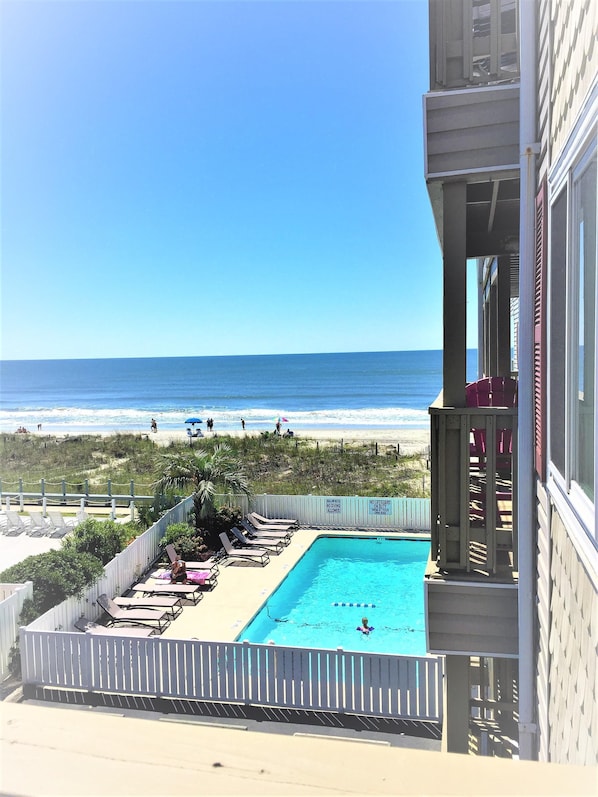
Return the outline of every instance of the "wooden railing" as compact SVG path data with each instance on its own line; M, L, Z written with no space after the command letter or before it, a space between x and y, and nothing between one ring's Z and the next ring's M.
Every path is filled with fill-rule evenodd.
M517 569L516 480L517 456L517 407L443 407L440 399L429 408L431 419L431 516L432 559L441 571L481 571L494 574L505 569L511 574Z
M517 32L518 0L488 0L484 2L469 0L430 0L430 86L432 91L512 81L519 79L518 39Z

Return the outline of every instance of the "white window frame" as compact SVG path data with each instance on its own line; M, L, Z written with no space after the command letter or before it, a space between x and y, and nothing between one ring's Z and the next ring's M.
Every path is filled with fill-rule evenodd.
M588 496L576 479L579 467L578 447L579 367L579 297L580 275L579 248L579 220L576 216L576 207L580 179L597 149L596 137L588 141L574 167L570 170L568 179L567 272L568 293L567 302L567 351L568 361L566 371L567 386L566 401L566 419L568 440L566 444L566 480L571 498L578 508L583 523L590 531L594 526L594 502ZM596 425L598 421L596 409L597 368L596 353L598 347L594 345L594 450L596 450ZM595 325L598 320L598 307L596 291L597 278L595 281L594 304ZM594 496L596 496L596 458L594 454ZM596 325L593 336L596 340ZM594 257L598 258L598 250Z
M598 524L596 515L598 506L598 461L595 454L598 449L598 332L594 355L594 500L593 502L575 480L575 472L572 463L577 461L577 442L575 433L573 407L577 404L578 340L578 316L576 310L579 286L576 278L571 282L571 278L578 265L574 263L573 213L574 209L574 182L583 172L594 152L598 150L598 86L596 86L579 122L549 174L549 215L553 205L563 188L567 189L566 269L568 293L567 301L565 378L567 382L565 401L565 474L558 471L548 456L548 488L560 512L576 519L576 524L582 534L580 538L584 547L583 538L592 540L594 547L598 546ZM598 277L597 273L595 299L595 323L598 331ZM549 362L547 378L551 378ZM548 437L548 452L550 456L550 441ZM598 271L598 248L597 244L597 267Z

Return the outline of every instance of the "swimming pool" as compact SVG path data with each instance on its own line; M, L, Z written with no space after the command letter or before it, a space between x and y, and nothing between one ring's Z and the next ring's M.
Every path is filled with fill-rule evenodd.
M316 539L285 579L238 636L236 640L301 647L353 650L397 654L426 655L423 580L429 549L429 541L380 537L323 536ZM364 615L374 629L368 636L357 630Z

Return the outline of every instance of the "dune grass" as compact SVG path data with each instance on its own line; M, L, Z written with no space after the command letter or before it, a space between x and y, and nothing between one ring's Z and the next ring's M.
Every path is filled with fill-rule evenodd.
M253 493L292 494L429 497L430 480L426 455L398 456L396 447L366 442L317 441L308 439L285 439L271 435L267 437L231 437L221 435L199 441L195 445L211 451L216 444L226 442L242 461ZM87 479L91 491L106 492L108 479L112 482L113 490L134 480L136 494L151 494L153 482L160 477L164 453L191 453L187 441L174 442L163 448L145 435L119 434L110 436L84 435L64 438L1 434L0 439L0 477L4 491L16 489L20 478L26 491L44 478L48 487L66 482L70 489L81 488Z

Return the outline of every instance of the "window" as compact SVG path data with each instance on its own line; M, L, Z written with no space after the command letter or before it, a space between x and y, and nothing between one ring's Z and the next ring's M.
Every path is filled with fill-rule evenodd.
M551 200L550 229L549 353L550 371L550 457L552 472L558 472L564 488L578 507L594 503L595 468L596 302L597 233L596 228L597 200L597 152L595 138L574 165L563 175L558 188Z
M594 501L594 436L595 394L596 278L596 194L597 188L596 149L595 146L573 174L572 197L572 262L570 284L574 286L571 313L575 331L572 336L572 349L570 353L573 373L574 394L571 398L572 448L571 477L581 488L590 500Z

